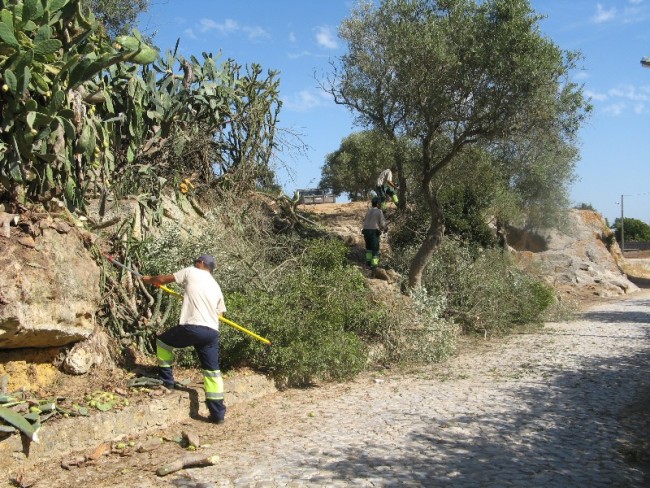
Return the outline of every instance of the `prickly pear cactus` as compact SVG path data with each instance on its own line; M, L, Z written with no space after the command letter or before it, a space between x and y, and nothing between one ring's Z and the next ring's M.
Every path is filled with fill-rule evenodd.
M0 22L0 183L6 192L42 200L58 196L75 205L81 205L88 178L92 173L109 172L113 156L106 131L95 107L105 104L107 98L101 73L119 63L150 63L156 51L142 42L113 45L91 13L85 13L79 0L21 0L1 3Z

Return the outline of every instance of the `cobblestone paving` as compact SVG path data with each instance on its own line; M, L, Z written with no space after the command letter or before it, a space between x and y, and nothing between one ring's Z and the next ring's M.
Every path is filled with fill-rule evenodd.
M583 314L578 321L547 324L543 330L490 343L477 352L461 354L444 364L410 374L367 375L350 383L283 393L232 409L224 426L198 425L207 453L218 453L221 461L215 466L187 469L159 479L153 473L162 460L150 459L150 466L134 458L131 466L123 465L124 476L92 481L89 472L77 471L73 480L53 477L51 487L74 481L76 486L110 486L211 488L216 487L507 487L648 487L642 472L627 464L621 452L619 413L650 385L650 294L644 293L639 297L602 304Z
M434 374L422 373L412 377L367 378L307 406L300 422L280 422L269 426L242 451L229 451L227 441L220 450L221 462L217 467L193 469L187 478L176 480L173 486L413 486L496 487L514 486L551 487L624 487L645 486L642 473L628 466L617 450L620 427L616 421L618 411L633 401L640 387L649 383L650 325L650 299L621 301L596 307L575 322L548 324L541 333L514 336L493 350L477 356L465 355L455 359ZM287 412L287 419L295 418L292 412Z

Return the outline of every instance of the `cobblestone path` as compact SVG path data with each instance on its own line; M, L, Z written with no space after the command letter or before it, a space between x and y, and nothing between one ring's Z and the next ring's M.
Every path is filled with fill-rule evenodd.
M621 448L620 412L650 386L650 295L645 292L636 297L600 304L572 322L548 324L539 331L490 342L473 352L464 353L443 364L409 374L366 375L350 383L280 393L232 409L223 427L194 423L208 454L218 453L221 461L215 466L182 470L163 478L155 477L155 465L183 454L168 450L151 454L150 458L125 459L109 476L109 466L53 475L48 486L108 486L208 488L217 487L546 487L648 487L642 472L626 463Z

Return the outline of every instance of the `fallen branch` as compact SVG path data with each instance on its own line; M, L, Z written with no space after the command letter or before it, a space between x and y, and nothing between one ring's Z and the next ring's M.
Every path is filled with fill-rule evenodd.
M219 459L219 455L205 456L204 454L197 455L189 455L183 458L164 465L155 472L159 476L165 476L171 473L190 467L199 467L215 465Z

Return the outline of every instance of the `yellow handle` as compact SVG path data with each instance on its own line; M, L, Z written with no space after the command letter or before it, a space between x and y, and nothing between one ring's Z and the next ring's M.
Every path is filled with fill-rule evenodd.
M222 316L219 316L219 320L241 331L262 342L270 346L271 342L267 339L262 337L227 319Z
M183 295L171 289L164 285L157 285L157 287L178 298L182 299L183 297Z

